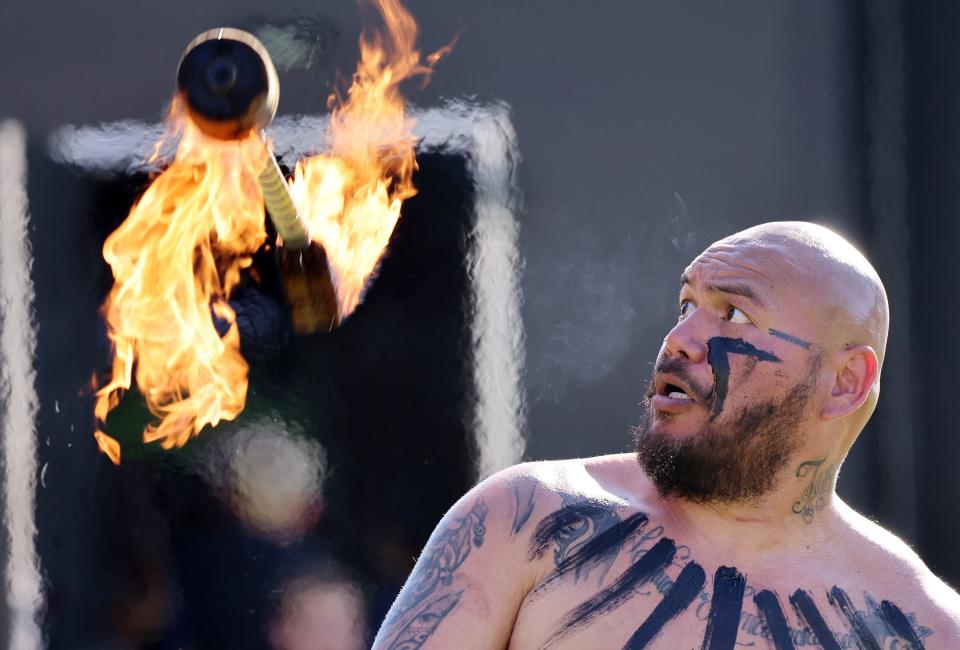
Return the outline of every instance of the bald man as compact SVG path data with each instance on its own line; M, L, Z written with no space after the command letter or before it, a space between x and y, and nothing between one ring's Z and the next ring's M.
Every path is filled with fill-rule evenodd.
M456 650L562 648L770 648L959 649L960 645L960 596L932 574L907 544L851 509L834 492L839 468L877 403L888 322L888 304L881 281L868 261L841 237L818 225L793 222L759 225L713 244L682 273L678 321L662 343L647 400L648 419L637 431L635 454L523 464L503 471L477 486L454 506L434 532L374 642L377 649L452 648Z

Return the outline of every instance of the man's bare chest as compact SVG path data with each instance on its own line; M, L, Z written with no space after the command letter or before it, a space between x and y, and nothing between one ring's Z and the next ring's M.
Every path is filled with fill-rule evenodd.
M530 535L530 558L543 560L548 569L522 603L509 647L516 650L532 648L624 648L715 649L745 647L786 649L799 648L924 648L932 633L896 595L837 577L838 584L795 577L769 579L749 568L707 561L639 512L624 516L597 503L568 504L539 522Z

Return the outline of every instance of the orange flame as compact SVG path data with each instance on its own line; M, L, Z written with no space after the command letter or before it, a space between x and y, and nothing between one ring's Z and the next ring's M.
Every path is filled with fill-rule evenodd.
M115 350L111 379L96 392L97 442L114 463L120 460L120 444L102 430L107 417L134 378L151 412L161 420L144 430L144 442L160 441L165 449L183 445L206 426L237 417L245 404L248 366L240 354L235 315L227 301L254 252L265 240L263 195L256 178L268 160L263 142L255 133L236 143L214 140L202 134L175 102L171 122L183 133L173 163L156 178L122 224L105 242L103 254L113 270L115 284L102 309ZM399 85L414 76L428 78L436 61L449 50L449 46L429 55L425 65L414 47L418 29L411 15L395 0L373 0L384 20L384 33L364 32L360 39L361 59L344 102L331 95L327 153L298 162L289 191L314 241L324 247L336 289L340 318L353 313L399 218L402 202L416 193L411 180L416 166L412 120L406 117ZM214 315L229 326L222 337L216 329Z
M290 187L291 195L303 218L313 240L323 246L327 254L336 290L340 317L348 316L358 305L365 285L380 259L398 219L402 202L416 193L411 179L416 166L413 120L405 116L405 105L399 85L414 76L429 77L432 67L447 48L430 55L425 65L415 47L418 29L413 17L395 0L374 0L386 26L383 32L363 32L360 41L361 59L344 102L334 94L328 101L332 110L327 137L327 152L298 162Z
M144 431L145 442L160 440L164 449L182 445L206 425L237 417L245 403L248 367L239 351L239 336L227 298L240 279L240 271L251 264L251 255L265 240L263 199L256 177L265 164L267 151L256 134L240 141L227 142L210 139L191 123L175 100L171 110L171 126L182 134L173 162L151 184L120 227L104 242L103 256L112 268L115 283L102 309L114 349L111 379L96 392L95 415L101 427L134 377L150 411L161 420ZM94 432L101 450L117 463L120 459L119 443L100 430ZM229 325L224 336L218 333L214 317Z

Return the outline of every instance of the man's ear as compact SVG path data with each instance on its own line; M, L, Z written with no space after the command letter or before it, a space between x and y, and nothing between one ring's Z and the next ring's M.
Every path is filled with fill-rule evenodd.
M835 371L830 377L832 383L829 394L823 406L822 417L826 420L840 419L858 410L868 398L879 373L879 363L877 355L870 345L860 345L845 349L835 357L833 367Z

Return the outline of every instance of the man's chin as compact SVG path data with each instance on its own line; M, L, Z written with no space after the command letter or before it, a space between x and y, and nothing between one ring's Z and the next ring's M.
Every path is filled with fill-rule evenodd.
M708 426L708 419L703 412L688 412L680 414L673 414L655 412L645 435L661 439L681 441L697 437Z

